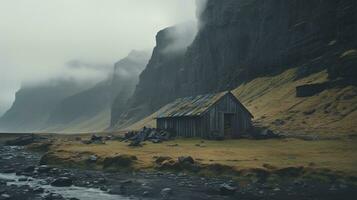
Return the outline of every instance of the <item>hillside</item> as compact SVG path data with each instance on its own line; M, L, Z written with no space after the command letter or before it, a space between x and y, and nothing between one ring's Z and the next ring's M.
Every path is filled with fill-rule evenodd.
M326 90L310 97L296 97L296 87L301 85L308 84L326 82L328 75L326 71L322 71L297 80L297 68L293 68L285 71L279 75L260 77L239 86L232 91L241 102L251 111L254 116L254 123L259 126L268 127L276 131L281 132L287 135L301 136L310 135L322 137L336 137L345 136L353 133L357 133L357 126L355 122L357 115L357 88L355 85L336 87ZM156 112L132 125L125 128L127 130L138 130L144 126L151 127L156 127L155 121Z
M347 132L355 130L354 125L347 126L352 120L355 107L355 88L357 71L356 67L357 59L356 55L357 41L355 36L357 28L357 7L356 2L351 0L343 1L297 1L280 1L268 0L263 3L257 0L234 0L220 1L208 0L206 6L199 15L200 23L200 29L191 44L181 54L162 54L162 49L172 44L172 40L166 40L171 36L169 28L158 33L156 37L156 46L149 64L140 76L139 83L133 96L133 101L127 110L126 120L146 118L129 127L130 123L118 123L120 128L140 127L141 123L150 121L147 117L166 104L179 97L216 92L226 90L234 90L235 94L251 109L256 118L256 122L274 129L283 129L302 132L311 131ZM295 98L295 87L314 81L326 82L329 87L323 88L323 92L312 97L300 98ZM327 108L318 107L318 102L322 102ZM344 124L348 127L345 131L341 128ZM281 106L278 100L285 100ZM315 111L311 110L316 107Z

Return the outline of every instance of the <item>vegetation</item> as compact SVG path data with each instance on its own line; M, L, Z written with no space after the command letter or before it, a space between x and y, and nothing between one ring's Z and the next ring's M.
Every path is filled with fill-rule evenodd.
M287 135L294 136L312 136L322 138L335 138L344 137L357 132L357 123L354 122L357 117L357 86L337 87L332 89L328 89L320 93L310 97L296 97L296 93L295 88L300 85L318 83L324 82L328 80L328 75L326 71L317 72L303 78L299 78L299 73L297 68L287 70L282 74L257 78L251 81L241 85L232 91L251 112L255 116L254 121L256 125L264 126ZM128 130L137 130L144 126L151 127L155 127L155 122L156 112L152 115L126 128Z
M58 141L51 148L49 154L55 155L58 159L57 163L75 163L85 166L86 159L91 155L97 156L100 161L120 155L135 156L132 168L137 170L146 169L153 169L155 166L155 158L162 157L170 157L176 159L181 156L192 156L196 162L206 165L217 165L228 166L235 170L256 169L262 168L269 169L280 169L288 167L303 167L311 169L324 169L349 175L357 176L357 162L354 158L357 152L357 139L352 139L330 140L308 141L297 139L243 140L209 141L198 139L180 139L172 141L156 144L148 143L141 147L129 147L127 143L116 141L109 141L105 144L93 144L89 145L83 144L77 141Z

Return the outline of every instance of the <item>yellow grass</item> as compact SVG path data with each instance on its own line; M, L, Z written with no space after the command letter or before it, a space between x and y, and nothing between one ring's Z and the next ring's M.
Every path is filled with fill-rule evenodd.
M356 139L344 140L305 141L296 139L264 140L257 141L249 140L206 141L202 144L200 139L181 139L173 141L157 144L148 143L140 148L127 147L128 143L113 141L103 145L87 145L76 142L59 143L55 150L63 157L78 155L82 153L91 154L95 154L102 158L117 154L137 155L138 161L135 167L138 169L145 169L153 167L154 156L169 156L173 158L186 155L192 157L202 163L207 164L217 163L232 166L238 170L248 168L262 168L262 164L269 164L278 168L293 166L312 166L318 168L326 168L335 171L341 171L351 175L357 175L357 141ZM204 145L204 147L196 146L196 144ZM178 144L178 146L168 146L173 144Z
M290 69L278 75L257 78L251 81L241 85L232 91L238 98L251 112L255 116L254 123L266 126L274 130L293 135L303 135L308 134L317 135L321 137L336 137L345 136L353 133L357 133L357 123L355 123L357 116L357 86L351 86L340 88L329 89L311 97L305 97L303 98L295 96L295 90L296 86L306 84L319 83L327 81L327 72L323 71L316 73L301 79L296 80L297 69ZM145 126L150 127L155 127L155 121L156 113L126 128L126 130L137 130ZM276 125L272 122L276 120L284 121L284 125ZM304 114L309 112L314 109L316 111L311 114Z

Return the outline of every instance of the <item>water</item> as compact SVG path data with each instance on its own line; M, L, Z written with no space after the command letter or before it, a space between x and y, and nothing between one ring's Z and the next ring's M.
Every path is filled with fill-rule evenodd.
M49 193L54 193L59 194L66 198L76 198L82 200L131 200L136 198L125 197L118 195L112 195L98 189L94 188L89 188L73 186L69 187L54 187L47 184L43 184L47 182L42 179L34 179L30 177L22 176L18 176L15 174L6 174L0 173L0 179L9 180L6 185L18 185L16 186L28 185L33 188L40 187L46 191L41 195L44 196ZM28 178L32 181L18 181L19 178Z

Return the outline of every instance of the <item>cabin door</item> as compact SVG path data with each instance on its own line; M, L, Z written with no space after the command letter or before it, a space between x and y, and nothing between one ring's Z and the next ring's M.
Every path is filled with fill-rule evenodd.
M224 127L224 137L227 138L232 138L233 128L233 114L224 113L224 118L223 122L224 126L223 129Z

